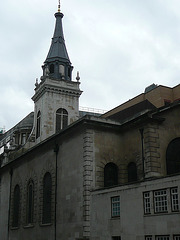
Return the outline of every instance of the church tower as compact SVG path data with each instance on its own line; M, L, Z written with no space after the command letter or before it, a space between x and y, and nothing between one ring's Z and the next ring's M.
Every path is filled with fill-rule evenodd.
M72 73L73 67L71 64L67 51L64 38L63 32L62 21L63 15L60 11L60 4L58 10L55 14L56 21L54 33L49 51L46 59L42 67L43 71L43 75L41 79L40 83L36 82L35 87L35 93L32 99L34 102L34 115L35 119L34 123L35 127L35 133L36 143L37 143L43 140L66 127L70 124L75 121L79 118L79 98L82 92L79 87L80 84L79 79L79 74L77 74L76 81L72 81Z

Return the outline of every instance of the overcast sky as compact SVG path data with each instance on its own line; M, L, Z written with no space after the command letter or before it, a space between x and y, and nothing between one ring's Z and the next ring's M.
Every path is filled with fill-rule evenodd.
M81 89L83 93L80 98L80 106L100 109L109 110L143 92L145 88L153 83L172 87L180 83L180 0L175 0L61 0L61 10L64 14L63 25L66 44L69 56L74 68L73 74L75 79L77 70L80 72L81 82ZM55 24L54 14L57 10L58 0L15 0L1 1L0 12L0 85L1 92L0 127L5 126L6 130L12 127L33 110L34 106L31 98L34 93L34 87L35 79L42 75L42 71L41 67L48 53Z

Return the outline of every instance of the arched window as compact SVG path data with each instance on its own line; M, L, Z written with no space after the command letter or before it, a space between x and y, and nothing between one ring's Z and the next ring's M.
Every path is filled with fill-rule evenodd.
M68 124L68 113L65 109L61 108L59 108L56 112L56 132L57 132L61 130L67 126Z
M50 74L54 73L54 64L51 64L49 68L49 70Z
M14 189L13 198L13 205L12 220L12 227L19 227L20 221L20 189L19 185L16 185Z
M33 223L34 207L34 183L31 179L28 183L27 188L27 205L26 205L27 207L26 212L27 210L26 214L27 220L26 219L27 223L27 224L31 224Z
M128 164L128 182L132 182L137 181L137 168L135 163L133 162L132 162Z
M51 175L48 171L44 176L43 181L43 207L42 211L43 209L42 216L42 224L52 223L51 222L51 206L52 198L51 200L52 196L52 180Z
M116 164L112 163L108 163L108 165L107 163L104 169L104 187L108 187L113 186L118 184L118 166L117 168Z
M177 139L172 140L169 144L167 148L166 155L166 162L167 174L171 174L180 173L180 138L175 138Z
M40 135L40 129L41 117L41 113L42 112L38 111L37 118L36 131L36 137L37 139Z

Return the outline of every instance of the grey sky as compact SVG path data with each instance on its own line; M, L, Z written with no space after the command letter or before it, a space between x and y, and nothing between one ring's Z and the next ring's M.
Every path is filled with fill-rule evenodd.
M74 79L77 71L80 71L81 83L81 89L83 93L80 99L80 106L109 110L143 92L145 88L152 83L164 85L172 87L180 83L180 0L174 0L61 0L61 10L64 14L63 23L66 44L71 61L74 67ZM41 67L47 55L53 34L55 22L54 14L57 10L58 0L49 1L47 0L6 0L1 3L0 12L0 55L1 75L0 79L1 93L0 127L6 126L6 131L13 126L30 112L33 111L33 103L31 97L33 96L35 79L40 77L42 73Z

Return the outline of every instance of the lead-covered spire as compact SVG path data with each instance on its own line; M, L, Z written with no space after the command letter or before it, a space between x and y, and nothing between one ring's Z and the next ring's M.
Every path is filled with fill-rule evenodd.
M54 33L49 51L46 59L43 66L43 75L47 75L47 73L48 73L50 77L57 79L64 80L71 80L71 75L73 67L72 68L71 64L66 47L64 38L62 22L62 19L64 15L60 12L60 1L58 7L58 11L55 15L56 21Z

